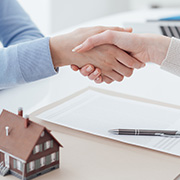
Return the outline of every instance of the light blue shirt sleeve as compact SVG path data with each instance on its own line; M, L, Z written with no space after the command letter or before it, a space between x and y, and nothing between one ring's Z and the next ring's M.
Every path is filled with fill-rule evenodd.
M4 89L20 84L34 81L40 79L48 77L56 74L52 61L49 44L49 38L42 35L38 29L31 20L21 7L16 0L0 0L0 40L4 47L0 49L0 89Z

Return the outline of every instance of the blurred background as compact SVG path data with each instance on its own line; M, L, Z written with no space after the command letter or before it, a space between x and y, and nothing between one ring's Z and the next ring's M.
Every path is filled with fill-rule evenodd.
M29 14L33 20L38 26L43 33L47 35L56 33L64 29L81 23L108 15L127 11L148 8L178 7L180 7L180 1L178 0L120 0L75 0L77 1L71 0L18 0L20 3Z

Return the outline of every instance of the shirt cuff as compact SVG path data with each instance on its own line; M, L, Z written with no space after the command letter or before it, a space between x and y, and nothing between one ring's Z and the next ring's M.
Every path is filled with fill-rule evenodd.
M17 46L17 50L18 60L20 66L21 72L23 77L26 82L30 82L45 78L53 75L57 74L58 70L55 70L53 64L50 51L49 42L50 37L45 37L47 38L42 38L31 41L24 43L22 43Z
M163 69L178 76L180 76L180 40L175 38L172 38L170 43L166 57L163 61L161 65L161 69Z

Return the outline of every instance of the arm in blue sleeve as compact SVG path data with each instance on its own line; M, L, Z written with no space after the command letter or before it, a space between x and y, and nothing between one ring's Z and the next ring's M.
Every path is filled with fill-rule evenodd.
M46 38L42 38L10 46L7 48L1 48L0 51L0 89L3 89L12 87L19 84L35 81L39 79L45 78L53 75L57 73L56 72L53 65L50 52L49 43L49 39L47 36Z
M22 8L16 0L1 0L0 3L0 40L3 44L4 47L8 47L9 45L16 44L20 42L24 42L30 40L43 37L43 36L27 14Z
M29 17L17 2L16 0L0 0L0 39L4 46L4 48L0 48L0 89L8 88L16 85L24 83L33 81L44 78L54 75L56 72L54 69L50 52L49 42L49 38L44 38L38 29L33 23Z

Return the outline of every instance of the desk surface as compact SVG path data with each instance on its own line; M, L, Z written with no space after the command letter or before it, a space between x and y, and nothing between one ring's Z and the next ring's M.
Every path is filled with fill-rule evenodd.
M161 180L159 179L168 180L173 180L180 171L180 159L176 157L145 149L121 143L103 138L98 137L66 128L46 123L46 126L54 130L54 134L59 140L63 145L64 147L61 151L61 169L56 172L52 172L52 176L56 177L62 180L71 180L69 179L78 180L103 180L116 179L118 176L118 179L129 180L135 179L142 180ZM45 179L43 180L51 178L51 174L40 178Z
M176 157L169 155L125 144L102 138L50 124L46 124L48 128L52 129L55 135L65 147L61 151L61 169L47 174L43 176L38 177L39 180L54 179L92 180L107 179L113 178L127 180L134 179L145 180L172 180L180 171L180 159ZM88 86L93 86L115 91L136 96L173 104L180 106L180 98L179 94L180 90L180 78L161 70L157 66L150 64L145 68L135 72L133 77L126 79L121 83L114 83L110 85L103 84L97 85L76 73L72 71L67 67L61 69L59 75L47 79L24 85L12 89L1 91L0 94L0 110L5 109L16 113L18 107L23 107L25 112L26 113L30 113L42 107L65 97ZM124 13L110 16L78 26L107 25L122 25L122 23L125 19L131 21L143 21L147 18L152 17L156 18L166 15L176 15L180 10L145 10L141 11ZM6 178L0 177L0 180L9 179L17 179L11 175ZM73 29L73 28L66 30L60 32L63 33Z
M150 150L141 148L134 146L99 137L76 131L66 128L48 123L43 121L39 121L38 119L34 119L34 120L42 123L49 128L53 130L53 134L61 143L65 147L61 149L60 156L61 162L60 169L59 169L38 177L39 180L47 180L51 179L56 180L60 179L63 180L107 180L111 179L134 180L174 180L175 176L180 172L180 158ZM6 178L10 180L15 180L16 178L10 175ZM0 177L0 180L4 180L4 178Z

